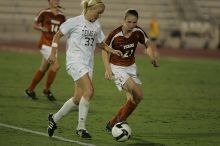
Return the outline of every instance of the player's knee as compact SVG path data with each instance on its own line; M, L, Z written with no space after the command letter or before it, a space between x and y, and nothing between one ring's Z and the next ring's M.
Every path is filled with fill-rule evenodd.
M140 103L143 98L143 96L142 92L133 92L133 97L136 104Z
M53 64L52 69L55 73L56 72L60 69L60 65L58 64L54 65Z
M93 87L90 88L85 91L84 96L89 98L90 99L93 97L94 91Z
M143 98L143 96L136 96L138 97L134 98L135 103L138 104L140 103Z
M45 67L40 67L39 70L44 73L47 73L45 72L49 69Z
M60 65L57 65L55 69L57 72L60 68Z
M59 62L57 60L55 63L50 66L50 70L51 69L55 72L59 70L60 66Z
M74 103L74 104L79 105L79 104L81 97L79 96L75 96L73 97L72 98L72 99Z

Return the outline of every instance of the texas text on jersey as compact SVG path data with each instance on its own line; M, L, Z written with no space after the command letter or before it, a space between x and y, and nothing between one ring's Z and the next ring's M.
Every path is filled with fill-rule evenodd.
M119 56L112 54L111 53L110 59L110 63L121 66L129 66L135 63L135 59L134 54L138 43L139 41L142 45L143 44L148 40L148 37L144 31L139 27L138 26L134 28L131 35L127 38L123 35L122 28L122 26L121 26L112 31L112 32L108 37L106 40L106 44L115 49L116 50L120 50L123 54L123 56Z

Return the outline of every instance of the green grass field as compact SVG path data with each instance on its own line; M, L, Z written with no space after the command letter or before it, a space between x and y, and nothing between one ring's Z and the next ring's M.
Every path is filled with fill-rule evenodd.
M90 106L87 124L87 128L93 136L93 140L82 140L75 135L75 130L77 123L77 116L78 112L74 111L59 121L55 135L73 140L95 145L100 146L220 146L220 60L214 60L165 58L160 58L160 68L155 69L150 64L148 60L142 56L137 56L137 64L139 68L140 76L143 83L142 88L144 92L144 99L136 110L128 120L128 122L132 130L132 136L130 140L124 143L115 142L110 134L105 132L105 126L107 121L113 116L120 106L125 100L124 93L119 93L113 83L104 79L104 68L99 53L95 59L94 82L95 94ZM35 71L39 66L41 58L40 53L26 53L0 52L0 123L6 124L46 133L47 123L47 116L50 112L54 113L60 108L67 99L73 95L73 81L67 74L65 68L65 55L61 54L60 58L62 66L53 85L52 90L56 96L57 102L50 102L42 94L43 87L45 80L42 80L35 90L39 98L39 101L33 101L24 96L23 92L27 87ZM81 146L80 144L76 144L54 139L43 136L1 126L0 127L0 146Z

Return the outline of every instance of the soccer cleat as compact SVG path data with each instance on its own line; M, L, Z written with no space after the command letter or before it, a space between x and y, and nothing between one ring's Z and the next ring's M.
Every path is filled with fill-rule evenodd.
M82 129L78 129L80 130L76 130L76 134L80 137L86 139L90 139L91 137L91 135L87 132L89 131Z
M51 91L49 90L45 90L44 88L43 93L48 99L49 100L51 101L55 101L56 100Z
M36 96L35 92L33 91L30 92L27 88L24 93L25 93L25 95L33 100L37 100L38 98Z
M53 117L53 114L49 114L48 119L48 130L47 128L48 134L51 138L52 137L54 132L57 128L56 123L54 121L52 115Z
M106 130L107 132L111 132L112 130L112 125L111 127L110 122L108 122L106 126Z

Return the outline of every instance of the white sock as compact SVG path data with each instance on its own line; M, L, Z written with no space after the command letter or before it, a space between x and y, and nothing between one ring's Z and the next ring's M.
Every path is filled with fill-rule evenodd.
M78 120L78 125L77 129L86 129L85 126L85 124L89 108L89 101L87 100L83 97L82 97L79 104L79 113L78 117L79 115Z
M53 119L56 124L63 116L64 116L71 111L71 109L77 106L73 101L71 97L70 99L66 101L59 111L53 115Z

